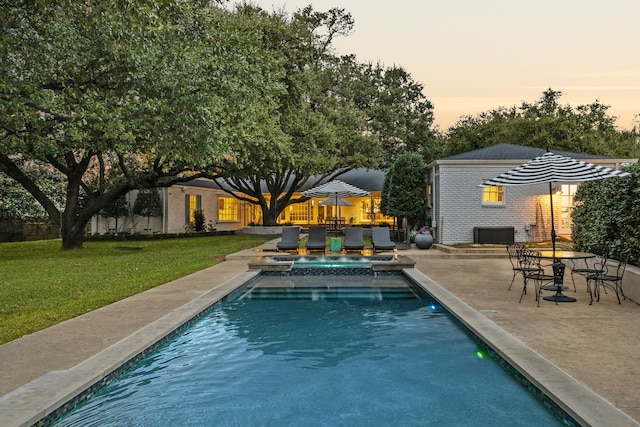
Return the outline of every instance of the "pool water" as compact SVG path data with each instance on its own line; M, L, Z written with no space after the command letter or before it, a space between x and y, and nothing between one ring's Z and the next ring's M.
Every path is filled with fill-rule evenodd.
M425 294L411 290L401 297L386 298L384 288L412 288L402 276L370 278L368 284L350 276L332 277L328 287L339 287L338 281L360 290L345 297L314 297L314 293L327 287L327 276L311 277L281 277L281 287L273 277L260 277L250 292L221 304L181 335L147 358L60 421L59 426L423 426L473 426L484 425L556 426L564 425L515 379L490 358L460 329L450 315ZM278 292L283 288L294 287L299 279L308 292L293 298ZM374 289L375 298L363 297ZM274 289L271 298L264 289Z

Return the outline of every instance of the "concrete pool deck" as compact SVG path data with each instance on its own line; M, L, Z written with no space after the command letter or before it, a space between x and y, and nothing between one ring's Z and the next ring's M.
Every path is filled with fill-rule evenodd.
M625 426L640 425L640 365L637 361L640 348L639 305L627 300L618 305L614 295L603 295L600 301L588 306L589 298L583 281L578 282L577 303L557 304L543 300L538 308L530 292L519 305L521 286L517 280L511 291L506 291L512 275L509 259L496 252L456 257L438 250L410 250L400 252L416 261L416 273L432 286L460 310L493 333L502 334L509 352L523 344L533 350L522 357L531 359L528 371L543 383L561 390L568 404L587 415L590 425ZM37 421L161 336L184 322L256 273L247 271L247 262L273 249L273 241L262 246L263 253L249 250L230 255L226 261L193 274L0 346L0 424L4 426L30 425ZM593 392L605 399L599 404ZM555 366L539 364L541 358Z

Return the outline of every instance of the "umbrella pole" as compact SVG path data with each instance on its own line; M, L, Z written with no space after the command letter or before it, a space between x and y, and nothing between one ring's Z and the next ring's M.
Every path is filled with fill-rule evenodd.
M556 239L555 225L554 218L553 196L552 182L549 182L549 194L550 198L551 220L551 231L552 249L555 256L556 248L556 243L555 245Z
M335 237L338 237L338 216L340 211L340 207L338 204L338 194L336 191L335 196L336 211L335 214L335 228L334 233Z

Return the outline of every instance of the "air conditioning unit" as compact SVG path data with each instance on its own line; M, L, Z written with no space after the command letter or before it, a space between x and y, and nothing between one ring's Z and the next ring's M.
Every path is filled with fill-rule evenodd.
M473 231L474 237L474 243L481 244L509 244L514 243L515 232L514 227L504 227L498 226L496 227L474 227Z

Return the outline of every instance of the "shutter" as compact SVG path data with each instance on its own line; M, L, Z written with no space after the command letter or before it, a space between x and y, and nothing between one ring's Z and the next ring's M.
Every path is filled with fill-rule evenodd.
M187 195L185 195L185 225L188 225L190 222L190 197L187 193Z

